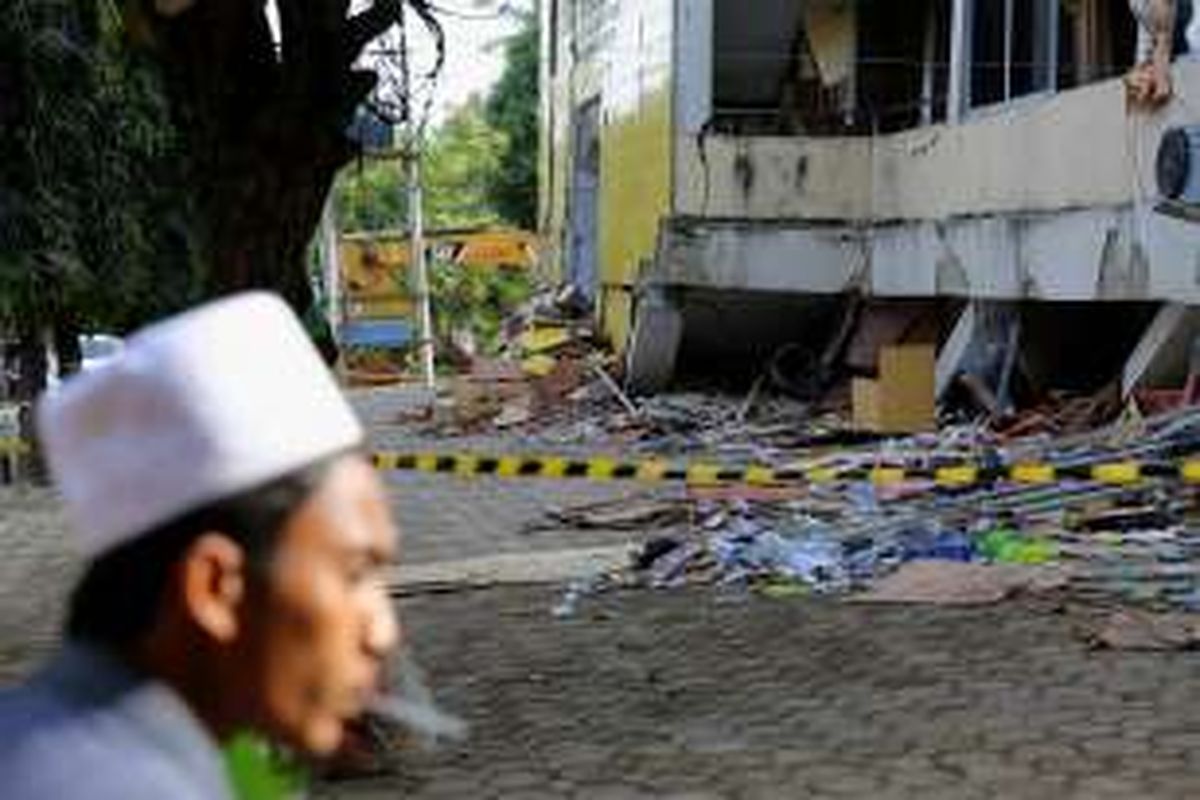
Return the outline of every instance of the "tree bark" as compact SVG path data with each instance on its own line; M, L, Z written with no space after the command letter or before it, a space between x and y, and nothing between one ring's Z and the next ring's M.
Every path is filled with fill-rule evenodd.
M253 287L279 291L302 315L312 303L306 254L337 171L354 157L355 150L344 134L358 107L375 85L376 75L352 68L364 46L400 19L403 0L377 0L369 10L347 20L348 0L279 0L282 42L276 45L261 2L242 0L199 0L166 17L146 1L139 9L152 21L154 45L163 59L171 102L190 153L194 195L210 294L221 294Z
M18 403L31 403L40 394L46 385L48 369L44 330L34 325L23 325L18 332L16 352L16 365L17 377L15 387L15 398Z
M21 438L31 449L18 458L18 477L24 476L36 482L46 481L46 472L38 445L34 416L34 403L46 387L48 370L46 330L34 324L24 324L17 330L15 400L18 405Z
M53 333L54 345L58 361L59 373L60 378L65 378L80 371L82 363L82 355L79 338L81 332L80 327L73 316L61 316L56 320Z

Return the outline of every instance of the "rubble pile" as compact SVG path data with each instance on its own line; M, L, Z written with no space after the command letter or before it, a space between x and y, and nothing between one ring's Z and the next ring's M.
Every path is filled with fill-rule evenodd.
M826 456L808 454L790 466L851 471L856 477L824 483L760 489L753 487L693 488L686 499L622 505L627 530L641 530L648 538L633 551L628 569L575 583L567 592L576 598L609 586L632 585L667 588L696 583L757 590L778 597L800 594L842 594L889 603L905 597L928 602L960 602L963 597L999 599L1019 590L1062 591L1075 600L1134 603L1151 608L1200 611L1200 527L1196 523L1196 491L1169 474L1116 485L1069 477L1044 486L1004 482L960 488L938 487L929 479L879 485L861 477L863 467L917 468L964 461L1003 466L1035 461L1065 468L1135 459L1142 463L1176 464L1200 444L1200 410L1192 408L1146 419L1123 419L1103 429L1072 437L1033 437L1009 444L985 428L958 428L853 448L842 446ZM612 509L555 510L550 525L611 525ZM979 573L980 567L999 567L995 573ZM767 449L777 460L783 451Z
M935 347L925 339L881 341L869 349L874 371L858 375L842 351L821 358L821 392L797 391L794 385L815 362L812 358L780 358L804 349L781 350L747 393L723 394L710 388L633 398L624 391L623 364L594 341L588 303L568 290L538 295L505 323L499 356L468 359L427 420L425 432L443 437L492 431L518 435L527 453L567 451L687 464L759 466L795 474L833 474L834 480L773 485L690 487L686 497L550 510L533 530L621 530L639 537L626 570L583 578L570 586L555 613L570 617L580 599L607 587L629 585L669 588L693 583L759 591L775 597L829 593L874 602L990 602L1019 591L1062 592L1077 600L1131 603L1157 609L1200 611L1200 526L1196 526L1196 491L1169 468L1200 449L1200 370L1181 391L1140 391L1123 403L1118 381L1085 395L1034 386L1028 375L1016 393L1016 359L1005 357L1001 380L989 382L966 370L953 379L953 390L934 403ZM1035 463L1058 468L1059 478L1048 485L1002 480L951 486L912 476L963 463L988 469ZM1091 480L1083 467L1127 461L1167 466L1128 483ZM869 475L882 468L904 472L897 480L875 481Z
M442 437L491 431L522 430L532 425L541 426L558 417L563 410L587 400L589 385L614 366L612 358L594 346L591 322L573 293L561 292L538 294L503 323L501 351L493 357L482 356L469 347L456 352L455 369L434 405L398 421L409 424L418 423L418 432Z

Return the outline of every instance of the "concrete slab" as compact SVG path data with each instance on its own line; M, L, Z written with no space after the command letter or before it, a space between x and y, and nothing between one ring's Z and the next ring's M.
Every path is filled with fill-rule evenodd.
M629 563L630 546L622 545L537 553L521 553L452 560L425 564L403 565L394 569L388 582L394 594L406 594L445 588L481 588L510 585L557 584L625 566Z
M664 290L654 287L647 287L638 303L634 328L627 357L627 372L629 388L635 393L652 393L666 388L672 378L683 335L684 323L682 312Z

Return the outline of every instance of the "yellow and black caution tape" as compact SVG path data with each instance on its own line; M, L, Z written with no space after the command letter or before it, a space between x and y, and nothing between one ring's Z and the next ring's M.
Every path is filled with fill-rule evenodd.
M761 487L802 484L826 484L841 481L867 481L880 486L897 485L910 482L930 482L943 489L967 488L1004 481L1029 485L1045 485L1067 480L1084 480L1109 485L1133 485L1147 478L1176 479L1188 484L1200 485L1200 458L1150 461L1124 460L1065 466L1042 462L1025 462L1007 466L988 466L971 463L958 463L926 468L880 466L862 467L775 468L762 465L735 466L701 462L687 463L660 459L626 460L608 457L582 458L518 454L376 452L372 459L380 471L416 472L471 477L574 479L585 481L626 481L683 483L692 486L743 485ZM27 452L29 446L18 438L1 438L0 455Z
M624 460L605 457L574 458L527 455L493 455L473 453L421 453L379 452L374 455L375 466L382 471L408 471L474 477L579 479L589 481L611 481L674 482L697 486L744 485L765 487L792 484L825 484L840 481L867 481L883 486L914 482L930 482L944 489L965 488L1003 481L1031 485L1053 484L1065 480L1084 480L1109 485L1133 485L1146 478L1178 479L1190 484L1200 484L1200 458L1178 461L1113 460L1107 462L1066 466L1040 462L1027 462L1004 466L988 466L971 463L959 463L927 468L889 467L817 468L781 469L758 465L730 466L711 463L684 463L662 460Z

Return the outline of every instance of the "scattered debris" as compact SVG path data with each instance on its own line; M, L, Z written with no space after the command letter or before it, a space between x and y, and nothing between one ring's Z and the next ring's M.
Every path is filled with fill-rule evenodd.
M500 413L494 420L494 425L497 429L501 430L521 425L528 422L533 417L533 405L531 396L526 395L515 398L504 406Z
M927 604L949 606L994 604L1021 594L1037 593L1064 587L1067 578L1061 571L1051 567L1036 567L1017 565L991 565L945 561L916 561L904 565L867 591L853 598L856 602L879 603Z
M603 385L616 397L628 414L632 417L636 417L640 416L640 411L600 364L590 364L591 368L600 380Z
M685 524L690 520L691 510L685 502L644 497L627 497L565 509L549 509L544 518L525 527L524 532L529 533L564 529L626 531L633 530L653 530Z
M1149 608L1200 611L1200 531L1196 492L1161 467L1127 483L1091 481L1090 467L1125 460L1168 466L1200 449L1200 382L1168 395L1143 392L1123 406L1117 380L1090 394L1068 394L1037 385L1016 355L1020 332L1014 327L998 351L998 371L963 374L940 407L934 407L934 337L913 334L904 314L869 337L849 337L859 311L847 308L841 328L829 343L788 345L762 364L753 385L722 394L710 386L645 398L624 391L619 360L601 351L593 339L586 299L567 290L541 293L504 322L499 358L470 357L469 341L460 348L469 361L430 416L405 421L439 437L502 430L518 435L526 453L606 454L675 464L748 465L831 475L831 480L811 485L712 486L675 499L646 496L549 512L526 532L608 530L634 533L639 540L626 568L573 583L561 615L570 617L583 597L616 585L674 586L694 583L742 587L779 598L821 592L890 600L926 596L930 602L990 602L1028 585L1013 577L1051 570L1073 599L1135 603ZM949 486L930 477L941 467L965 462L1005 474L1015 466L1032 462L1056 466L1060 478L1049 486L1000 480ZM876 483L867 475L893 468L903 479ZM870 366L871 377L850 381L852 363Z
M1197 493L1165 475L1117 485L1068 476L1048 485L1001 482L957 488L936 486L932 479L879 485L864 477L864 468L895 467L910 470L966 460L978 464L1010 465L1032 461L1077 468L1072 474L1087 476L1089 465L1131 459L1146 463L1170 462L1194 451L1200 441L1200 410L1192 408L1135 421L1123 419L1106 428L1072 436L1007 442L984 427L955 428L827 452L759 446L750 452L763 461L850 476L825 483L786 487L713 487L689 492L686 500L630 502L550 515L554 527L601 527L652 534L633 554L626 574L604 586L627 584L666 588L688 584L742 587L779 598L812 593L842 594L874 602L927 602L945 604L996 602L1019 592L1060 589L1075 600L1134 603L1161 609L1200 610L1200 529L1194 527ZM689 418L669 416L689 402L676 396L644 404L649 423L669 424L686 431Z
M1081 630L1081 636L1088 645L1095 649L1164 651L1169 650L1188 650L1200 647L1200 619L1193 615L1177 613L1157 614L1131 609L1123 609L1114 612Z
M577 580L580 575L588 576L589 581L607 580L604 576L619 573L628 562L628 547L624 545L611 545L604 547L578 548L551 552L512 553L420 564L403 564L393 569L389 582L389 591L395 596L447 593L498 586L551 584Z

